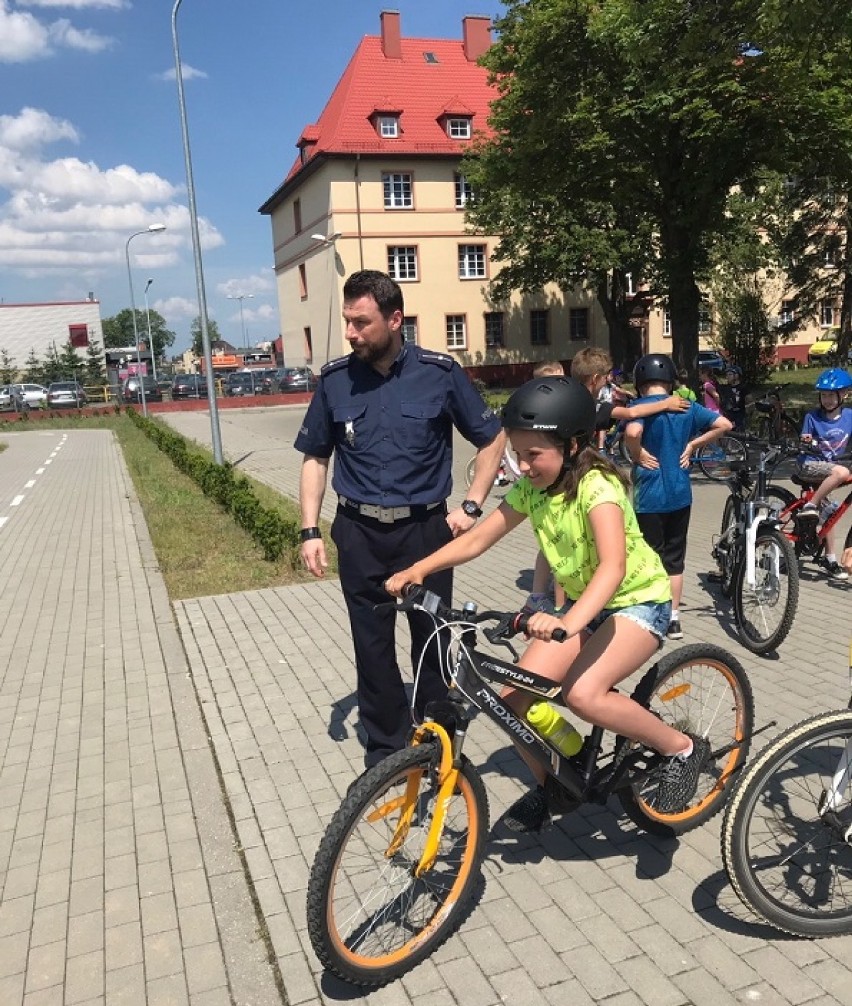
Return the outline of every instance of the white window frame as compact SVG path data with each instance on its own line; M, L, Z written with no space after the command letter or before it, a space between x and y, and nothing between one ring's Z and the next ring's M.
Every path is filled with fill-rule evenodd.
M397 282L413 282L419 279L417 255L417 246L410 246L392 245L387 247L388 275Z
M588 307L569 307L569 340L573 342L588 341L590 332L590 312ZM581 335L575 335L575 320L579 320L581 317L584 321L584 326L585 332Z
M446 129L448 137L452 139L470 139L472 135L472 120L468 117L457 116L447 117L446 124Z
M712 330L712 307L708 301L702 300L699 304L699 313L698 330L700 335L708 335Z
M820 302L820 326L823 328L832 328L835 324L834 318L835 310L835 304L833 300L829 298L823 298Z
M797 302L794 300L783 300L781 304L780 313L780 322L785 325L790 324L797 319Z
M411 172L383 172L382 176L384 209L413 209L413 184Z
M460 244L458 248L458 274L460 279L482 279L487 278L487 244Z
M418 320L416 316L403 316L402 332L404 343L418 345Z
M671 313L669 309L664 309L663 316L663 336L670 339L672 336Z
M455 205L456 209L464 209L468 202L472 196L472 187L464 175L460 173L455 173L454 177L455 199Z
M497 312L486 312L484 316L484 339L486 348L505 346L505 313L501 311ZM498 331L496 339L492 327L492 322L497 322Z
M399 116L381 115L378 116L376 126L378 134L381 138L398 138L400 134L399 123Z
M445 317L445 328L448 351L463 351L467 349L467 333L466 316L463 314L447 314Z

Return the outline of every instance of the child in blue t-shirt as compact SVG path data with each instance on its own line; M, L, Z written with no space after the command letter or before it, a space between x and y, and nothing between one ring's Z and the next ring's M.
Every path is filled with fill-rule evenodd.
M731 429L732 424L727 418L693 401L685 412L665 412L630 422L624 434L629 452L634 461L634 507L639 525L646 540L659 555L670 579L672 592L672 612L667 638L683 639L678 605L682 594L686 544L691 511L692 494L689 472L690 456L700 447L718 438ZM634 369L634 384L640 396L637 404L661 399L671 394L678 377L672 359L662 354L650 354L640 359ZM640 463L640 453L643 449L650 456L650 460L643 455Z
M797 459L798 473L804 480L819 483L812 499L800 509L800 519L819 520L821 506L832 491L850 480L852 474L848 465L836 463L836 458L849 452L852 435L852 409L842 407L843 400L852 384L852 378L844 369L832 368L821 373L815 385L818 392L819 408L808 412L805 416L801 433L802 441L809 446L810 453L801 453ZM834 527L825 534L826 553L820 565L832 579L847 580L849 575L838 562L835 551L834 532Z

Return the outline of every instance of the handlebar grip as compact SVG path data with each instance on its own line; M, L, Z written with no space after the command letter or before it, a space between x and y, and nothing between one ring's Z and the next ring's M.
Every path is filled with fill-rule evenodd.
M513 630L517 633L526 633L530 617L536 613L522 611L517 614L512 624ZM564 642L568 637L567 631L563 628L557 628L551 634L551 641Z
M551 640L558 642L564 642L568 638L568 634L566 630L562 628L554 630L554 631L551 635Z

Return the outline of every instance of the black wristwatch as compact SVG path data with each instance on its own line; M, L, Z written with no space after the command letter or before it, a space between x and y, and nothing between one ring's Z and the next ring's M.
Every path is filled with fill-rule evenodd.
M477 518L481 516L483 512L480 506L473 500L469 499L464 499L461 504L461 508L466 515L472 517Z

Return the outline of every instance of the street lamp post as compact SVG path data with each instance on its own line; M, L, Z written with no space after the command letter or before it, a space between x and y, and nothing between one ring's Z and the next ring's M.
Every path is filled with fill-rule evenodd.
M136 231L128 237L125 248L127 269L130 292L133 331L137 360L137 373L139 378L140 394L143 411L143 416L147 417L147 404L141 370L141 358L137 325L135 301L129 252L130 243L134 238L143 234L158 233L167 229L163 223L150 224L145 230Z
M153 279L149 278L144 289L145 306L148 341L149 349L151 353L153 377L155 381L157 380L156 359L156 355L153 343L151 329L150 314L148 300L148 290L153 283Z
M328 236L317 233L311 235L311 239L323 245L332 249L332 257L329 261L328 266L328 283L329 287L327 329L327 333L325 357L325 363L328 363L330 358L330 346L332 323L333 306L331 294L332 290L332 258L336 264L337 257L336 242L341 236L341 232L335 232Z
M227 295L227 299L234 299L239 301L240 314L244 355L244 361L245 359L245 353L248 349L245 325L243 311L243 303L244 299L251 299L255 296L252 294L241 294L237 295Z
M209 335L206 300L201 253L201 247L188 130L177 26L177 14L182 0L176 0L171 15L172 34L181 126L187 183L187 190L193 247L202 344L205 363L206 379L211 425L211 442L214 460L219 465L224 464L213 370L212 348Z

